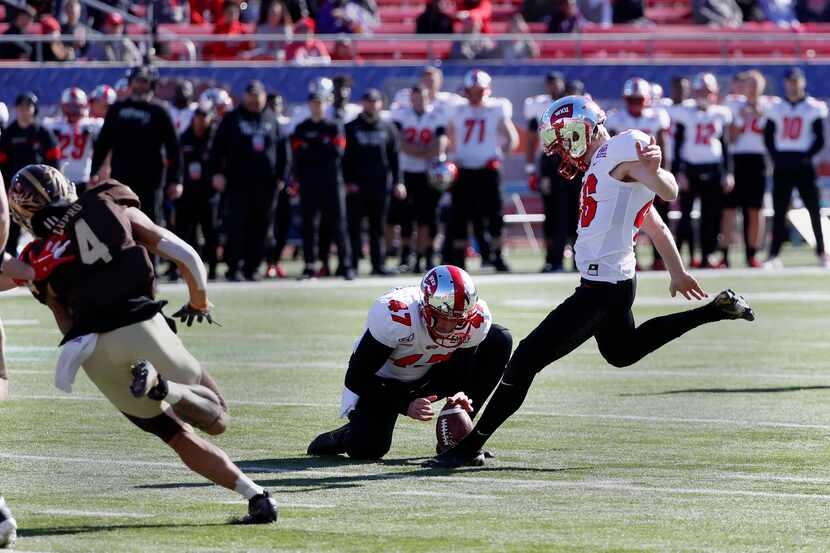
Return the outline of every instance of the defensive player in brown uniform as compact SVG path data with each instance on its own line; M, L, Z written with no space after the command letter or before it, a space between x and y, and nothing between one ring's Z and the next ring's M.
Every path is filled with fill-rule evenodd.
M196 252L180 238L158 226L141 212L138 198L126 185L108 179L76 198L73 185L57 170L45 165L29 165L17 173L11 182L9 196L12 218L39 239L21 255L35 266L36 278L31 288L36 298L51 308L62 333L68 367L82 366L87 375L116 408L141 429L159 437L172 448L189 468L221 486L236 491L249 501L249 514L241 520L246 523L275 522L278 508L267 492L245 476L224 451L192 431L187 423L211 435L222 434L230 423L226 404L212 378L188 352L160 311L166 302L153 299L154 270L148 254L156 254L175 262L190 291L190 302L173 315L190 326L194 320L212 322L206 290L206 271Z

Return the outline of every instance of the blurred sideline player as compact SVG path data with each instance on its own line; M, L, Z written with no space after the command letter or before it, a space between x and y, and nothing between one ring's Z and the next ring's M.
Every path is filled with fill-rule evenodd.
M69 180L75 184L78 195L84 192L90 180L94 143L100 133L103 123L103 119L89 117L89 104L86 93L81 88L74 87L63 90L61 97L61 105L62 117L44 120L44 126L52 132L57 140L61 154L60 161L60 169Z
M551 102L565 95L566 82L561 72L553 71L546 76L545 82L548 93L527 98L524 102L524 115L527 122L527 139L525 172L528 178L528 186L531 191L539 191L543 202L545 221L543 226L546 248L545 261L541 272L546 273L563 271L564 251L569 238L575 238L577 205L579 200L579 188L577 183L563 178L558 171L559 158L542 155L538 133L539 121Z
M243 521L253 524L276 521L276 505L266 492L240 471L221 449L194 433L187 422L213 436L223 433L229 425L227 406L212 378L184 347L161 312L165 302L153 300L154 273L148 252L156 253L176 263L191 292L188 303L174 315L189 325L206 320L212 324L204 265L194 250L174 234L156 225L141 211L137 195L126 186L114 180L100 182L77 199L73 186L60 171L45 165L29 165L17 173L10 184L9 201L13 219L38 239L20 256L36 270L31 289L34 296L50 308L64 337L56 375L56 385L69 392L79 366L116 408L141 429L159 437L173 449L191 470L226 488L236 491L249 501L249 514Z
M449 144L446 129L448 122L445 111L435 108L430 99L427 90L420 84L411 88L410 105L399 107L391 111L391 118L399 130L400 165L406 190L408 215L417 225L417 241L415 247L416 255L414 265L404 251L401 257L401 271L414 271L419 274L425 269L431 269L434 264L434 244L437 233L437 208L442 193L429 184L427 172L433 160L444 157ZM402 244L404 238L402 224Z
M176 84L173 100L167 104L167 107L177 133L181 136L189 126L197 107L197 103L193 101L194 89L192 82L188 80L184 80Z
M575 292L555 309L521 342L511 358L501 382L472 432L456 446L428 462L428 466L457 467L478 458L485 442L522 404L536 374L548 365L568 354L592 337L596 339L601 355L615 367L629 366L671 341L700 325L726 319L754 319L754 314L745 300L730 290L722 292L711 302L701 307L652 319L637 327L631 310L636 286L634 237L641 229L649 234L664 259L671 278L670 291L672 296L679 292L688 299L702 299L706 294L694 278L686 272L671 235L652 203L656 193L668 202L677 197L678 187L672 174L661 168L662 155L653 138L637 130L627 131L611 138L604 126L605 114L597 104L583 96L568 96L552 104L543 117L541 133L546 153L558 153L564 159L560 168L564 176L585 172L578 237L575 250L581 281Z
M464 102L464 98L455 93L442 90L443 82L443 73L439 68L432 66L426 66L423 70L420 77L419 82L425 89L432 105L437 110L446 112L446 117L449 117L450 113L454 107ZM396 93L391 104L391 109L397 109L411 105L411 88L404 88Z
M766 268L777 269L783 267L779 254L788 232L787 219L793 188L797 188L802 201L808 212L816 241L816 251L820 265L830 269L830 258L824 248L824 238L821 225L820 196L813 159L825 146L824 123L828 115L828 109L825 103L807 95L806 90L806 77L800 69L794 68L788 72L785 81L786 98L769 108L764 134L765 143L773 162L773 205L774 211L772 237Z
M763 242L765 219L762 215L763 201L767 178L766 149L763 136L766 112L778 100L764 95L765 79L759 71L753 70L735 76L740 96L727 103L733 113L733 123L729 129L735 181L734 188L725 195L721 229L721 249L723 253L723 265L729 267L728 251L735 227L737 208L742 210L746 265L757 269L763 265L756 255Z
M675 138L672 171L676 176L680 191L681 218L676 231L678 251L685 242L689 244L691 266L713 267L716 263L712 257L718 247L724 192L730 192L734 185L731 156L728 150L728 129L732 122L732 113L727 107L718 104L718 81L712 73L697 74L692 83L694 105L685 106L673 111ZM691 215L695 198L700 198L700 211L699 230L702 257L698 260L695 256L695 243Z
M665 110L652 108L651 84L644 79L635 77L626 81L623 88L623 99L625 103L625 109L612 111L608 116L606 127L612 137L627 130L639 130L646 134L655 138L656 144L661 149L662 161L662 168L667 168L666 149L666 142L670 125L669 116ZM664 221L668 221L669 203L657 197L653 205ZM654 250L652 270L665 270L665 266L655 246Z
M512 121L512 104L505 98L491 98L491 76L485 72L474 68L464 76L464 88L466 100L453 108L448 133L453 150L453 157L459 168L458 181L452 189L452 214L448 236L453 242L452 262L463 268L468 240L468 224L477 225L482 232L477 236L483 264L489 262L501 273L510 270L502 255L503 209L501 193L501 164L505 153L513 151L518 145L518 133Z
M349 417L349 422L340 428L317 436L308 447L308 455L331 455L345 453L355 459L380 459L389 451L398 415L403 414L416 420L429 421L434 417L431 403L447 396L447 405L459 405L474 417L500 379L512 347L512 337L507 329L493 323L487 304L479 298L475 285L467 273L456 266L442 265L432 269L424 276L420 285L393 289L376 299L369 311L365 332L356 342L350 359L341 400L341 417Z
M117 93L112 87L103 84L96 87L89 95L90 109L90 117L103 119L106 115L110 106L114 104L117 100Z

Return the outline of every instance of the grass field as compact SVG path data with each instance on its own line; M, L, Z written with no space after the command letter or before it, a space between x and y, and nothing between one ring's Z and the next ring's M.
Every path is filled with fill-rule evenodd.
M51 386L58 336L47 311L22 294L3 297L1 311L7 327L13 400L0 405L0 490L10 503L21 527L17 550L34 552L365 551L464 551L671 552L830 551L830 273L805 269L773 273L740 271L699 273L709 293L731 286L746 296L759 314L756 323L724 322L698 329L632 367L618 370L604 363L593 340L539 375L523 408L489 442L497 456L484 467L451 472L423 470L418 464L434 450L434 425L401 418L389 457L378 464L311 459L303 453L316 433L335 427L345 362L372 298L394 285L416 279L286 282L257 286L217 285L212 296L222 328L202 326L180 331L184 342L214 375L231 403L233 426L216 441L276 496L281 506L280 523L263 528L227 525L228 518L243 514L246 506L233 494L191 475L157 439L140 432L106 403L82 373L71 397ZM477 281L497 320L511 329L517 341L575 287L575 275L481 277ZM639 320L687 307L668 297L665 275L643 275L634 312ZM185 299L181 286L161 290L175 306Z

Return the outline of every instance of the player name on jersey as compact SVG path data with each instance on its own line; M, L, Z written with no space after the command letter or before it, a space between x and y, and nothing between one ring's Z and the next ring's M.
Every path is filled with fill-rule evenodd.
M509 100L502 98L485 98L482 104L478 106L472 106L466 101L456 106L451 115L450 123L454 131L455 152L454 156L455 160L461 167L471 169L485 168L490 161L503 159L500 130L503 120L512 118L512 105Z
M638 159L635 143L647 146L651 137L638 130L630 130L617 135L600 147L594 155L583 182L580 203L580 210L575 248L576 266L585 279L609 282L616 282L633 278L635 270L634 240L655 197L655 193L640 183L620 181L611 176L611 172L621 163Z

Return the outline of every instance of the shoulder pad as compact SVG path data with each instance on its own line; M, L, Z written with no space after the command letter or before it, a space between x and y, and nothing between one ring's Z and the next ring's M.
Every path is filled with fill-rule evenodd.
M127 186L113 179L108 179L102 183L86 191L83 196L90 194L101 197L105 197L117 204L126 207L133 207L140 208L141 204L137 195Z

